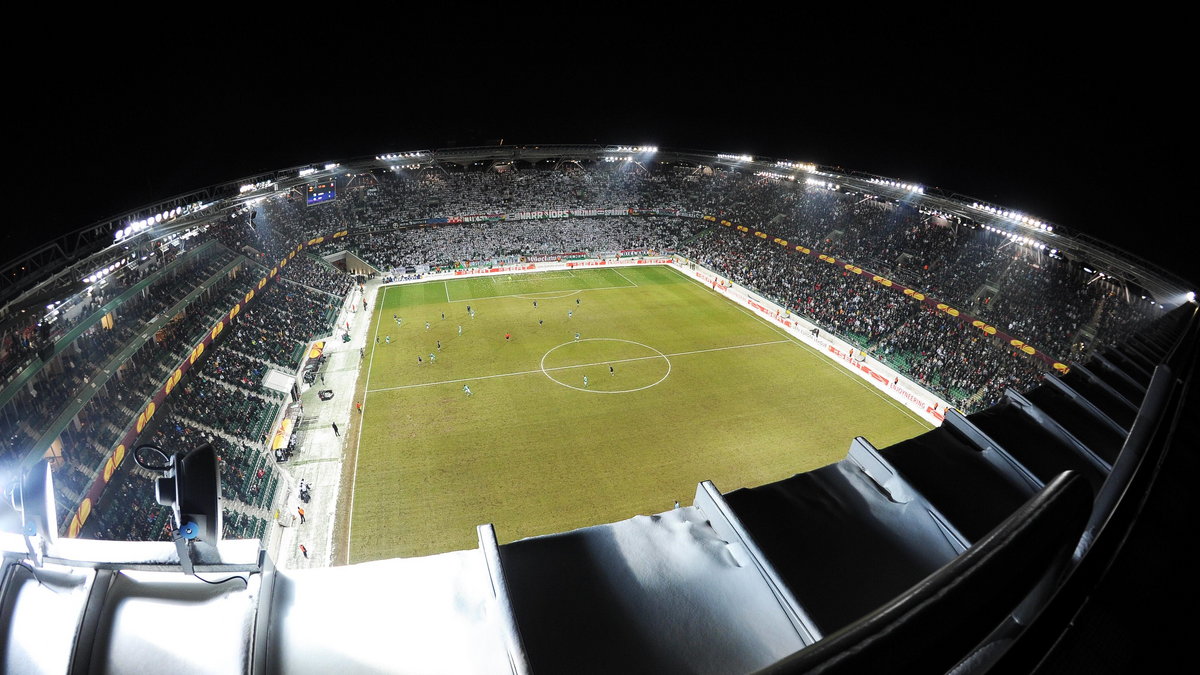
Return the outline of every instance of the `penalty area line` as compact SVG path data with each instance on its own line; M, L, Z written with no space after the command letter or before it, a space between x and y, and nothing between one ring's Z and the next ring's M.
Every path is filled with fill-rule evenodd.
M613 271L619 276L634 287L638 287L638 284L629 279L621 272L619 268L613 268Z
M369 392L381 392L450 384L549 372L579 368L600 366L610 364L624 363L704 353L742 349L793 342L787 339L750 344L721 347L667 354L609 360L598 362L549 368L472 377L375 389Z

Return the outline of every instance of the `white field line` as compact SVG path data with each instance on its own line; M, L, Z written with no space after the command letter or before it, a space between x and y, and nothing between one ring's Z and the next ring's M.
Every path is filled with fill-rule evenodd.
M634 287L638 287L638 285L634 282L629 279L621 272L619 268L612 268L614 272L623 279L629 283Z
M360 413L359 427L356 442L356 450L352 476L352 481L347 519L346 558L347 565L350 561L350 549L352 529L354 500L356 489L356 485L358 458L361 452L361 438L363 426L362 421L362 415ZM379 305L379 312L376 319L374 338L377 339L379 326L381 322L382 313L385 302L388 286L383 286L383 296L378 299ZM372 358L368 363L368 368L364 385L364 394L362 402L365 406L369 392L369 382L374 354L374 342L372 342Z
M447 281L443 281L443 283L446 295L447 302L451 302L451 300Z
M791 340L772 341L698 350L684 352L604 361L592 363L531 370L449 380L376 389L369 391L376 392L390 391L475 381L489 379L540 373L611 364L648 360L704 353L757 347L791 342Z
M762 322L775 332L818 357L820 361L840 374L857 383L897 409L926 429L934 429L929 423L914 414L905 407L889 397L883 394L866 382L834 363L823 353L782 330L763 317L752 311L742 307L740 303L732 301L726 296L701 283L697 282L673 267L666 266L677 274L707 291L731 302L736 308Z
M498 274L491 276L481 277L491 280L494 285L517 283L524 281L528 281L531 283L542 283L546 280L555 279L577 278L572 270L551 270L542 272L509 274ZM455 280L464 280L472 277L466 277L462 279Z

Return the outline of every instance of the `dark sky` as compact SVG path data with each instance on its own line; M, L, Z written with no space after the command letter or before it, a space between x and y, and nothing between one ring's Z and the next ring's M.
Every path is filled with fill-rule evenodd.
M368 51L317 59L281 58L248 66L240 50L221 61L209 44L202 60L184 46L176 53L105 55L68 73L35 71L18 76L24 96L12 158L17 184L7 195L17 214L3 234L7 257L54 235L176 193L274 168L383 152L474 144L502 137L506 143L627 143L744 153L837 165L968 194L1097 235L1193 278L1176 218L1183 181L1169 169L1185 141L1182 95L1159 68L1168 57L1145 51L1138 62L1103 50L967 61L950 49L916 58L813 49L810 57L769 60L746 54L667 48L631 51L553 47L541 50Z

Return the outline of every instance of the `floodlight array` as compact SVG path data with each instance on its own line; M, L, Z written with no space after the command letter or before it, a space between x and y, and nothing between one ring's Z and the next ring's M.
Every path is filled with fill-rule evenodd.
M657 146L616 146L609 152L621 152L644 153L656 153L658 150Z
M1023 235L1019 235L1013 232L994 227L990 225L982 225L983 229L987 230L1005 237L1011 241L1018 244L1032 247L1041 250L1049 250L1052 256L1058 253L1057 249L1051 249L1045 244L1031 237Z
M947 220L953 219L957 220L959 217L953 214L949 214L939 210L926 207L922 207L918 211L923 214L937 216Z
M1006 218L1022 224L1049 232L1053 232L1053 227L1037 219L1018 212L998 208L988 204L976 202L972 204L973 208L998 216Z
M90 284L98 282L113 272L122 267L128 262L136 258L136 254L129 254L81 279L82 282ZM46 308L51 309L52 305Z
M813 177L809 177L804 180L807 185L830 190L838 190L841 186L831 181L826 181L822 179Z
M816 164L810 163L803 163L787 161L777 161L775 164L777 167L803 171L811 173L816 173L818 169Z
M609 156L603 157L603 161L608 162L628 162L633 161L634 158L631 156L617 157Z
M779 174L774 172L760 171L755 173L756 176L769 178L777 180L781 180L781 179L793 181L796 180L794 176Z
M419 159L427 156L422 152L405 152L403 153L390 153L376 156L376 160L390 161L415 158Z
M897 188L920 194L924 194L924 187L918 184L896 181L880 178L870 178L869 182L895 188Z
M176 218L186 210L182 207L176 207L168 211L165 211L145 219L130 222L127 226L114 232L114 241L119 241L125 238L132 236L145 230L152 226ZM204 208L197 203L195 208Z
M244 184L239 187L239 194L243 194L270 187L276 184L271 179L250 184Z
M744 154L740 155L732 154L717 154L718 158L721 159L742 162L750 162L754 160L753 156Z

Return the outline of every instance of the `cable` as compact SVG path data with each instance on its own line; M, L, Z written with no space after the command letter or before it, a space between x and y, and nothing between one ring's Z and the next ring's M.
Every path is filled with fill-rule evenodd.
M39 585L58 594L62 593L64 591L54 588L53 586L46 583L38 576L36 569L25 560L17 560L14 564L18 566L23 567L28 570Z
M249 585L247 577L238 576L236 575L217 581L212 581L205 579L197 574L193 574L194 577L208 584L217 585L225 583L236 579L243 581L247 588Z

